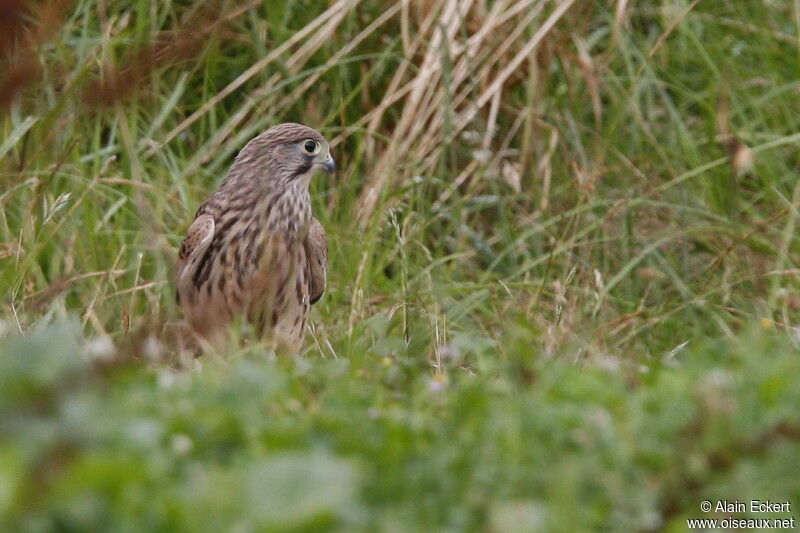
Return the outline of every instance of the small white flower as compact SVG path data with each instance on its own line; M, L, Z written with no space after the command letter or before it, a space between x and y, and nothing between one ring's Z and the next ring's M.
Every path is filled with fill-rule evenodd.
M481 140L481 136L479 132L472 130L466 130L462 132L461 136L463 140L469 143L475 144L479 144Z
M101 335L87 341L84 347L85 354L91 359L106 360L111 359L116 353L116 348L111 338L107 335Z
M488 163L492 156L492 152L489 150L481 149L477 149L472 151L472 157L477 161L484 164Z
M184 434L180 433L174 435L171 440L170 444L173 451L174 452L179 455L186 455L192 451L193 447L193 442L191 438Z
M145 340L142 348L143 354L148 361L152 362L156 362L161 360L165 352L165 346L154 336L150 335Z
M460 351L457 347L447 344L438 347L438 354L441 360L450 361L455 361L459 359L460 355Z
M156 378L158 386L164 389L170 389L176 386L182 379L182 377L180 373L170 369L163 369L157 373L157 378Z
M428 387L431 392L441 392L446 388L447 384L447 378L445 374L437 373L429 380Z

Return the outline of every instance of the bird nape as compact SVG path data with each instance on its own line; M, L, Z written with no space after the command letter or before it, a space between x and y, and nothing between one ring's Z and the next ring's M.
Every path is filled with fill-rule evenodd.
M323 227L312 215L308 188L311 178L319 171L331 173L335 167L327 141L316 131L300 124L287 123L273 126L250 141L239 153L218 189L201 204L179 250L177 269L177 297L193 336L203 348L220 348L227 338L228 326L237 319L243 319L255 326L261 338L276 347L295 353L301 348L310 308L322 296L326 283L327 243Z

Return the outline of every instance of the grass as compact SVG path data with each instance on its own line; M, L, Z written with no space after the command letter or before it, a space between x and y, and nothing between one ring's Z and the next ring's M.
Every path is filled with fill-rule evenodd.
M3 335L0 341L0 523L13 530L253 530L296 529L469 530L684 530L703 499L800 501L797 406L798 238L800 115L796 114L800 13L793 2L581 2L536 0L415 2L392 1L155 3L74 1L8 4L22 15L0 20L0 131L0 277ZM175 251L194 212L247 140L270 125L293 120L320 128L332 142L339 173L311 184L315 213L330 235L329 289L315 309L305 352L297 359L271 360L255 345L234 346L224 357L203 358L200 370L175 353L171 332L180 321L172 281Z

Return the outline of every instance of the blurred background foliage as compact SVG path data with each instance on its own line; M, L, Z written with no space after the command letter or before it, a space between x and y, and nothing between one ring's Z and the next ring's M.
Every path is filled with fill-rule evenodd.
M797 399L798 241L798 102L800 10L793 1L704 2L679 0L209 1L3 0L0 4L0 326L0 514L10 530L253 530L298 529L683 530L703 498L799 500ZM270 360L256 344L234 343L227 355L194 361L175 347L179 320L171 281L175 251L196 207L221 179L237 150L256 133L282 120L319 127L331 141L340 172L311 184L315 214L329 231L330 287L317 307L302 358Z
M267 365L257 351L230 354L225 362L212 359L197 373L178 372L162 365L146 370L139 361L100 358L79 344L80 328L74 323L58 323L3 342L0 354L0 457L0 523L7 531L200 531L343 530L634 531L686 531L686 518L704 517L698 506L703 499L798 501L800 452L796 407L800 398L797 351L777 335L754 331L734 341L706 341L662 365L623 369L608 361L579 364L565 358L531 357L528 338L513 338L502 358L493 353L491 367L472 375L453 367L442 382L420 372L399 384L396 365L314 358L282 359Z

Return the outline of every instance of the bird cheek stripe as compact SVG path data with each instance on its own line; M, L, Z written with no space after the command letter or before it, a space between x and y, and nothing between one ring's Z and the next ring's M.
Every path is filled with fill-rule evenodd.
M310 170L313 165L313 159L308 158L297 170L292 176L296 178L301 176L305 174Z

